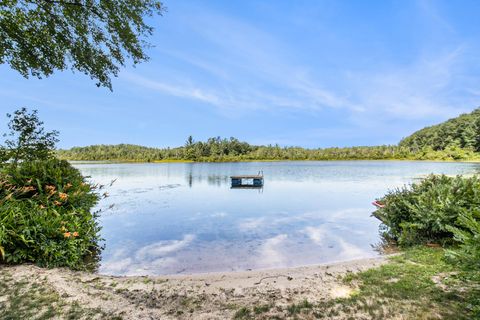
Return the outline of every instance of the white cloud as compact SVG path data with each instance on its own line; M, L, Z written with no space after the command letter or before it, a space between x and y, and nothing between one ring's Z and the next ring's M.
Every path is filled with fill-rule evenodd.
M342 125L336 128L322 128L319 138L333 136L345 136L344 141L356 136L364 129L384 132L393 131L398 132L385 139L385 143L396 143L399 135L407 134L419 127L441 121L478 106L478 95L474 92L480 84L477 78L464 76L469 72L466 61L476 50L462 39L445 45L427 43L419 45L415 54L407 60L395 60L371 65L366 69L355 69L339 67L334 77L330 74L325 76L323 68L329 65L315 62L311 64L301 60L299 49L278 34L273 34L256 24L201 8L189 9L181 15L182 27L202 46L191 46L188 51L177 48L157 51L178 62L170 71L171 75L162 74L161 78L169 78L168 82L152 76L122 75L123 79L138 86L164 94L195 101L214 107L226 117L251 116L252 112L295 113L322 115L325 110L335 110L339 116L335 120ZM438 26L446 30L453 29L449 22L431 2L420 2L417 8L425 23L433 29ZM289 141L289 137L280 137L275 133L275 140ZM312 133L316 142L319 134ZM330 36L319 32L319 37ZM287 135L296 135L288 130ZM414 120L418 124L409 124Z
M455 75L462 72L462 56L464 49L460 46L449 52L423 58L410 65L401 67L393 67L374 74L361 74L351 75L357 87L356 94L356 103L370 114L375 113L381 116L387 116L397 119L412 119L437 117L442 118L457 115L459 111L467 110L473 106L461 106L449 96L450 91L458 85L455 81Z
M453 26L449 22L442 14L437 5L435 5L435 1L427 0L421 0L416 1L424 16L425 20L430 21L433 26L437 28L440 26L442 32L446 32L445 31L453 33L455 30Z
M178 97L191 99L196 100L203 102L209 103L216 106L221 106L221 99L213 93L207 92L201 88L188 86L184 85L176 85L164 83L165 82L151 80L147 78L129 73L124 73L123 78L131 82L140 86L165 93L174 96Z
M341 107L346 105L344 99L318 82L311 80L309 73L310 68L305 66L295 66L287 55L292 49L269 33L241 20L200 9L183 18L185 25L203 42L203 49L194 49L188 53L177 50L159 50L159 52L190 66L187 70L173 69L174 76L169 78L168 83L151 77L134 76L130 74L122 75L121 78L142 87L158 91L173 96L196 100L217 107L222 111L241 113L246 110L277 110L282 109L305 110L316 110L326 107ZM198 68L205 72L198 77L193 68Z

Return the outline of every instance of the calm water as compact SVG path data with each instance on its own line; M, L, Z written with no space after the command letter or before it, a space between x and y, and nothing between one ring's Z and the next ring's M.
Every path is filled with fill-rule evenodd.
M102 255L100 273L116 275L147 275L242 270L297 266L377 256L372 246L379 242L378 229L379 221L370 216L374 208L370 201L383 195L387 190L410 182L422 175L431 173L462 174L480 171L480 165L460 163L358 161L309 162L161 164L74 164L95 182L105 183L118 179L108 190L110 196L99 204L102 209L114 204L113 208L101 214L102 234L106 247ZM229 175L254 174L261 170L265 173L265 186L260 190L230 189Z

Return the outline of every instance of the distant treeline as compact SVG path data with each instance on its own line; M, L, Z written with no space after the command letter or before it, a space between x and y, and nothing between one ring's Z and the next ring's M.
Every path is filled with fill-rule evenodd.
M234 138L226 139L212 138L205 142L197 142L181 147L171 149L167 148L163 149L124 144L114 145L96 145L85 147L75 147L68 150L58 150L58 156L63 159L72 160L121 161L148 162L174 160L182 160L211 162L218 161L243 161L266 160L389 160L397 159L402 160L472 160L476 159L477 154L469 150L453 147L438 151L426 148L413 153L408 147L392 146L368 146L341 148L307 149L298 147L262 146L253 146Z
M111 145L96 145L84 147L75 147L68 150L58 150L58 156L63 159L72 160L123 161L134 161L145 162L176 160L201 161L242 161L265 160L405 160L480 160L480 108L471 113L463 115L440 124L422 129L404 139L397 145L366 146L335 148L327 148L309 149L298 147L282 147L278 145L258 146L249 144L234 138L211 138L204 142L200 141L194 141L193 137L188 137L184 146L173 148L153 148L127 144Z

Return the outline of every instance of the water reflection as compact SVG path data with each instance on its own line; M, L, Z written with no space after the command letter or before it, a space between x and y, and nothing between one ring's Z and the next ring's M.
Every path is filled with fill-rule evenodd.
M107 183L117 177L116 183L108 190L111 196L100 203L101 207L115 206L100 217L105 245L100 268L100 273L120 275L170 274L254 269L306 265L373 256L377 254L371 245L378 242L378 221L371 216L371 200L384 194L388 189L402 185L421 175L433 173L459 174L477 172L480 166L475 164L420 162L344 161L338 162L211 163L199 164L194 163L144 164L75 164L96 182ZM255 173L263 170L265 177L263 193L251 189L231 190L229 176Z
M230 183L229 177L222 174L205 174L205 172L194 172L195 168L195 164L189 163L186 169L186 180L189 187L193 187L194 183L202 184L205 180L209 185L220 187L229 183Z

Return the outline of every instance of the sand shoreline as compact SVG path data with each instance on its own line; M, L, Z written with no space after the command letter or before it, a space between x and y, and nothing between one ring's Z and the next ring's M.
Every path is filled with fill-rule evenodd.
M386 253L379 253L379 254L361 258L353 258L342 260L337 260L329 262L314 263L305 265L294 266L278 267L255 268L251 269L226 270L214 271L203 271L190 273L186 272L182 272L161 274L114 274L102 273L98 271L92 273L100 276L115 277L160 277L167 278L188 277L203 276L210 275L208 276L222 275L249 274L260 272L267 272L284 271L307 268L315 268L325 266L333 266L341 264L346 264L352 262L358 262L378 259L384 256L389 256L392 254Z
M83 306L90 308L97 308L110 315L117 315L125 319L231 319L239 308L265 305L274 306L284 306L306 300L313 301L321 301L350 296L355 289L342 283L341 278L349 273L363 271L384 264L387 260L387 255L377 257L319 265L289 268L227 272L220 272L184 275L152 276L111 276L82 272L77 272L62 268L56 269L44 269L32 265L0 266L0 271L3 276L7 275L17 281L27 280L39 282L51 288L69 303L77 302ZM273 307L270 316L281 316ZM269 313L264 313L265 318L269 318Z
M303 272L307 269L316 269L324 267L328 269L333 268L337 266L350 265L350 264L357 265L369 264L377 260L382 260L386 257L393 256L391 255L380 254L382 255L364 258L358 258L346 260L342 260L329 262L298 266L288 267L278 267L243 270L214 271L208 272L183 273L152 275L111 275L98 273L94 273L100 276L115 277L121 278L126 277L140 277L163 278L175 279L194 278L201 278L210 277L214 278L220 276L235 277L254 276L257 274L287 272Z

